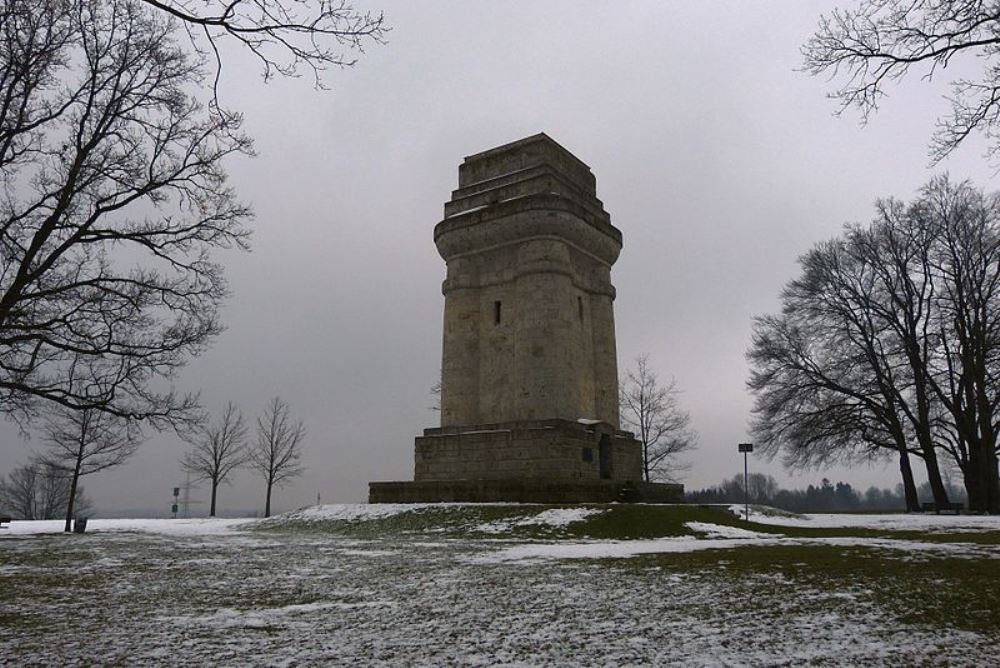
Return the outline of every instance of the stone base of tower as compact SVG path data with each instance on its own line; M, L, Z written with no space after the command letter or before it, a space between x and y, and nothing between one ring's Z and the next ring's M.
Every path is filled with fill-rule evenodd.
M683 485L675 484L622 482L616 481L566 482L552 482L541 480L497 480L485 480L370 482L369 487L369 503L432 503L447 502L470 503L492 503L496 502L557 504L622 502L631 503L684 503Z
M642 483L641 445L631 433L616 430L608 423L553 419L431 428L415 439L415 473L413 482L370 482L370 503L443 502L447 501L565 503L631 501L662 503L683 502L683 486Z

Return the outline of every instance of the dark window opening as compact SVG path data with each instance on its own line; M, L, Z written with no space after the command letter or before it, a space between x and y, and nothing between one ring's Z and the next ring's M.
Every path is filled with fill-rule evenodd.
M593 460L593 449L590 447L582 447L582 461L584 462L591 463Z
M501 305L502 307L501 301L494 301L494 324L501 324Z
M583 302L582 297L578 296L578 316L580 321L583 322L584 318L584 313Z
M612 479L612 464L611 441L608 435L602 435L598 445L599 457L599 477L602 479Z

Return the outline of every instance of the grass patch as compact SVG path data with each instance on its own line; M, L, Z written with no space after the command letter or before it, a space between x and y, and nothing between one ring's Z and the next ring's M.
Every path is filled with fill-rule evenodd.
M421 535L459 539L577 539L581 538L619 540L685 536L695 535L684 525L688 522L700 522L739 527L748 526L726 510L693 505L597 504L564 506L554 505L457 504L452 506L415 507L389 516L350 520L307 518L292 516L274 518L257 525L253 530L266 532L331 533L362 539L388 538ZM563 509L585 509L593 513L563 526L536 522L535 518L547 511L557 511ZM764 525L753 525L754 530L771 533L784 533L783 528Z
M625 505L611 504L604 507L606 512L589 516L582 521L568 525L565 532L568 537L613 540L627 540L687 536L695 535L686 525L689 521L736 527L747 527L744 523L725 510L701 506L663 505Z
M562 539L628 540L696 536L685 524L695 522L739 528L761 533L796 538L821 538L844 537L878 539L897 539L939 543L966 543L980 545L1000 545L1000 531L958 532L895 530L886 528L786 526L746 521L734 515L723 506L633 504L592 504L575 506L514 504L457 504L441 506L418 506L388 516L354 519L329 519L292 515L275 517L248 528L253 531L273 533L333 534L365 540L421 537L457 539L557 540ZM559 526L533 522L534 518L546 511L582 507L595 512L577 521Z
M647 569L656 566L667 572L710 573L713 578L745 581L757 588L769 579L792 596L807 591L817 592L820 596L800 597L799 606L815 605L818 610L829 611L839 605L855 607L873 605L891 612L900 622L922 626L931 630L952 628L1000 634L1000 588L995 586L1000 580L1000 559L975 559L922 555L900 558L888 556L885 551L863 546L842 547L801 545L749 546L725 550L713 550L687 553L647 555L616 563L623 568ZM760 611L767 615L776 611Z

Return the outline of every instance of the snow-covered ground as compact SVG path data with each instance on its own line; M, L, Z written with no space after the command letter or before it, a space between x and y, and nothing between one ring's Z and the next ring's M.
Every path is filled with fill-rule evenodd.
M1000 634L902 620L883 588L904 585L907 575L887 579L881 569L838 576L809 566L798 552L781 562L738 568L742 546L762 550L785 546L825 555L859 550L891 571L921 575L936 559L1000 559L998 545L847 537L800 538L702 522L688 522L689 536L633 541L439 538L434 533L367 538L316 531L261 532L253 529L289 519L357 522L452 506L356 506L308 508L268 523L251 520L91 520L86 536L61 536L62 522L15 522L0 531L0 665L347 665L482 666L505 665L898 665L938 663L981 666L994 662ZM754 517L791 526L828 526L978 531L1000 529L996 518L881 516ZM526 506L506 526L567 527L604 510L584 508L553 510Z
M88 519L86 531L99 533L110 532L136 532L178 535L219 534L233 531L256 520L246 518L234 519L229 518L165 519L96 519ZM15 521L0 530L0 540L5 536L63 533L65 525L65 520Z
M814 514L796 515L775 513L770 510L750 506L751 522L779 526L817 528L834 528L961 533L965 532L1000 531L1000 516L936 514ZM250 518L136 519L98 519L88 520L87 532L139 532L178 535L214 534L239 530L262 521ZM434 504L333 504L309 507L285 514L271 521L359 521L384 519L405 513L473 507L490 507L498 504L471 504L438 503ZM604 512L602 508L574 507L547 509L531 504L522 504L525 516L472 527L485 533L500 533L518 526L564 527ZM688 527L705 539L732 539L769 538L773 535L720 525L691 522ZM0 537L31 534L62 533L64 520L24 521L16 520L0 529ZM734 505L729 508L733 514L743 517L743 505Z
M792 515L778 514L750 505L750 521L759 523L793 527L832 528L864 528L899 531L962 532L993 531L1000 530L1000 516L995 515L941 514L930 513L868 514L818 514ZM744 505L732 505L729 510L740 517L744 517Z

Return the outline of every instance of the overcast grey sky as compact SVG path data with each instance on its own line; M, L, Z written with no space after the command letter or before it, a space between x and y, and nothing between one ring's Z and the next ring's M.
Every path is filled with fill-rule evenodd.
M179 387L202 389L206 406L216 413L231 399L251 417L278 393L307 424L306 473L274 497L278 511L316 502L363 502L369 480L412 479L413 437L436 422L429 394L440 364L444 266L431 240L463 157L543 130L591 166L600 197L624 236L624 249L614 270L619 368L645 351L662 379L674 375L701 439L685 482L690 489L711 485L743 468L735 444L744 439L752 400L745 388L751 316L776 309L779 290L797 271L796 258L813 244L837 234L843 223L867 221L878 197L908 198L935 173L944 171L992 188L993 173L975 142L934 170L928 168L927 145L937 115L946 110L945 88L907 80L864 129L855 114L834 118L834 103L823 96L830 83L797 72L800 47L831 2L798 0L759 2L357 2L384 12L393 28L387 45L370 47L353 69L329 73L330 92L315 92L307 79L262 84L256 66L236 53L226 61L223 102L244 112L260 157L229 164L232 183L257 211L253 253L224 256L233 295L224 313L229 330L181 375ZM178 465L186 445L170 434L153 434L130 465L83 480L98 509L169 508L171 487L184 481ZM829 476L860 486L897 484L896 467L786 475L778 462L751 461L751 466L795 487ZM263 483L243 472L220 495L220 509L263 507ZM14 428L3 425L0 474L23 462L40 443L21 439Z

